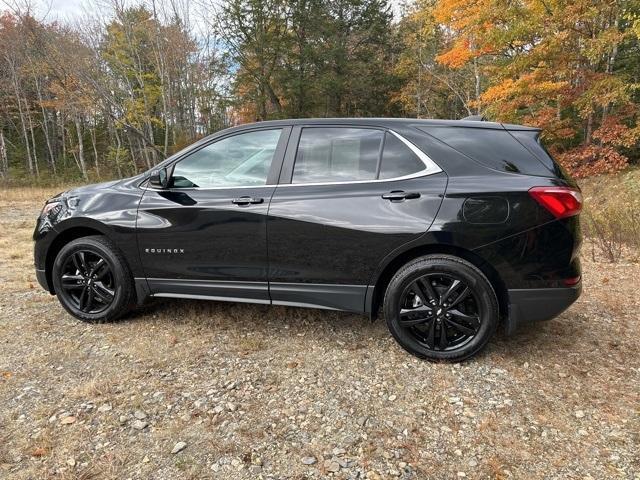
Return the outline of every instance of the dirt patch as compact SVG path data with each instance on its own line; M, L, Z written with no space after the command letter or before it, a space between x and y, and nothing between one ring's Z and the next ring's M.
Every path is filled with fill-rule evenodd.
M562 316L509 338L498 335L480 357L462 364L431 364L414 359L395 345L382 321L372 324L364 317L325 311L206 302L159 301L112 325L85 325L70 317L35 281L30 237L41 199L0 199L0 477L21 479L174 478L367 478L640 478L638 447L640 443L640 291L640 265L626 259L614 265L584 258L584 295Z

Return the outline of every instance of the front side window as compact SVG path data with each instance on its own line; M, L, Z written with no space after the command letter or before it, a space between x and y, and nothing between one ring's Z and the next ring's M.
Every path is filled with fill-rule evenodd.
M172 177L172 187L177 188L203 188L265 185L271 164L282 130L277 129L247 132L228 137L206 146L186 157L175 165Z
M425 169L425 164L399 139L394 135L377 129L337 127L315 127L302 129L295 161L292 182L296 184L331 182L363 181L381 179L391 179L416 173Z

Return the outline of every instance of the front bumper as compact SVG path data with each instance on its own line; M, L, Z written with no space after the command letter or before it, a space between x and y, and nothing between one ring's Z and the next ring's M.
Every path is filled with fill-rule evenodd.
M46 272L45 270L36 269L35 271L36 273L36 277L38 282L41 286L44 289L50 292L51 292L52 289L50 287L48 283Z
M534 322L549 320L559 315L578 299L582 291L582 282L572 287L554 288L526 289L512 289L508 290L509 302L509 314L505 324L505 329L507 334L512 334L523 325Z

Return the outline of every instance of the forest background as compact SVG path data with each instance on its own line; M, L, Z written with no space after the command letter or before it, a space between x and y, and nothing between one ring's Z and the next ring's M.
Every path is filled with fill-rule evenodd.
M128 176L149 168L196 139L232 125L261 120L296 117L402 117L455 119L478 113L491 120L543 127L543 141L555 157L577 177L622 170L639 162L640 0L419 0L402 6L383 0L89 0L83 14L71 21L61 21L31 3L4 3L0 24L0 182L6 185L40 185L88 182Z

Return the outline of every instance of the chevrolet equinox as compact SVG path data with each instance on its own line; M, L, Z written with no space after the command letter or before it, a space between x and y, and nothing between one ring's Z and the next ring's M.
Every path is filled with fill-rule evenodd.
M46 201L34 232L37 281L73 316L88 323L114 320L150 297L205 299L331 309L361 313L375 318L381 310L392 335L405 350L423 359L460 361L475 354L485 346L500 323L509 334L520 325L556 317L578 298L581 291L579 214L582 201L578 187L541 145L539 128L469 120L456 121L401 119L304 119L261 122L220 131L179 152L147 172L131 178L72 189Z

